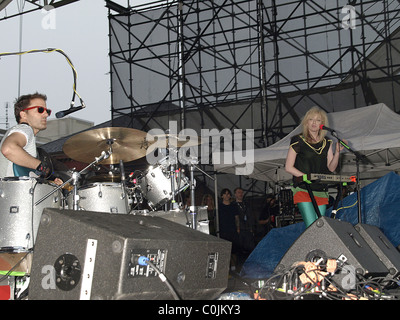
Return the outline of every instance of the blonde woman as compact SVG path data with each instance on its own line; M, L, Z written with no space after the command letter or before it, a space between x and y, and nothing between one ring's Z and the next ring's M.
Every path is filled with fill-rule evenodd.
M302 121L302 134L292 137L286 160L285 169L287 172L293 175L295 181L295 177L300 177L306 174L314 173L331 174L336 170L339 160L340 150L344 149L338 142L333 153L332 140L325 137L326 131L321 129L321 126L329 126L326 113L321 109L317 107L313 107L307 112ZM297 204L306 227L310 226L317 218L317 214L314 208L309 194L306 189L300 185L293 188L294 199L294 203ZM325 215L326 207L329 201L328 189L326 185L319 183L311 183L311 189L319 209L321 215Z

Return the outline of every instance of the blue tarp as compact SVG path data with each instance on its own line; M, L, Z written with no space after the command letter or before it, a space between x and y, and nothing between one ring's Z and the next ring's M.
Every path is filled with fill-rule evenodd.
M400 245L400 175L392 172L361 189L361 211L362 223L377 226L393 244L396 247ZM272 229L259 243L245 262L241 271L241 276L246 278L259 279L271 277L276 266L287 251L305 229L304 223L300 222L286 227ZM339 203L336 219L349 222L355 226L358 222L358 216L357 193L352 194ZM327 209L326 216L331 217L331 209Z

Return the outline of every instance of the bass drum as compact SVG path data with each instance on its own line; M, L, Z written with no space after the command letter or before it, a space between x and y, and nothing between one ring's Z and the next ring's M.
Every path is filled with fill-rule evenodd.
M33 248L37 234L43 210L48 207L62 209L62 195L59 189L41 202L36 205L34 204L56 189L56 186L50 184L33 178L23 177L11 177L0 179L0 252L16 253L21 252L27 252Z
M120 183L98 183L98 182L83 186L78 189L78 209L81 210L103 212L117 214L127 214L129 211L129 199L127 191ZM72 209L74 201L72 192L67 198L67 204L69 209Z

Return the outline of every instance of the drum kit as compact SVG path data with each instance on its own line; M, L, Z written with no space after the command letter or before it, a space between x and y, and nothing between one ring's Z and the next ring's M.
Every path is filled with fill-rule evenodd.
M62 209L76 210L79 214L84 214L84 210L104 212L111 214L127 214L160 215L157 209L169 207L169 212L173 211L174 218L179 211L184 215L190 214L191 219L186 219L188 226L194 229L198 228L194 206L189 207L190 212L176 206L176 198L179 194L189 188L192 200L194 197L195 181L193 177L194 165L190 165L190 178L186 177L184 169L177 168L178 162L171 160L171 155L185 144L175 136L167 134L163 137L168 141L167 150L165 157L136 174L125 175L124 164L142 158L155 149L149 141L149 135L145 132L131 128L111 127L90 130L79 133L68 139L63 146L64 153L74 160L88 165L79 172L74 169L68 171L68 179L59 185L36 178L26 177L16 177L0 179L0 233L0 253L28 252L32 250L40 222L43 209L47 207ZM108 173L97 174L95 170L101 167L109 169ZM148 204L148 209L142 210L134 210L143 202Z

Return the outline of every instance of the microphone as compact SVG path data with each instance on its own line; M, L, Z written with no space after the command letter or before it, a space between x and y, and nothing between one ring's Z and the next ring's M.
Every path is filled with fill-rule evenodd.
M320 129L323 130L324 130L328 131L332 133L336 133L336 131L323 125L320 125Z
M83 103L83 105L76 107L70 107L69 109L57 112L56 114L56 118L61 118L66 116L67 115L80 110L86 107L85 106Z

